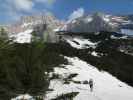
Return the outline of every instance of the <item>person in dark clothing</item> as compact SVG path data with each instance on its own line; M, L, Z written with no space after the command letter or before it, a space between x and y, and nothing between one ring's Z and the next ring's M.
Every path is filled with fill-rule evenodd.
M92 93L93 89L93 79L90 79L89 82L90 90Z

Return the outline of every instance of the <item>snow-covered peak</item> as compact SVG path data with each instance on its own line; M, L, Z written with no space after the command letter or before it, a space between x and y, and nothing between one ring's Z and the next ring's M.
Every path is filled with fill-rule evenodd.
M120 32L121 25L124 25L132 23L133 22L129 20L124 17L120 16L115 16L107 14L101 13L95 13L91 15L86 15L70 20L67 21L63 27L62 25L61 31L76 32L74 33L79 32L83 32L87 33L92 32L107 31L112 32Z
M109 16L104 16L103 19L104 21L109 22L110 20Z
M93 19L93 17L89 15L88 16L84 18L84 22L87 23L91 22Z

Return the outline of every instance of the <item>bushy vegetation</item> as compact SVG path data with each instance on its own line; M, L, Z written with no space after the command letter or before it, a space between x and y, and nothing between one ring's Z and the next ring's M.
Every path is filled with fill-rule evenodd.
M6 30L2 27L0 27L0 35L1 39L5 40L8 39L8 34Z
M44 95L46 90L48 89L49 83L49 79L45 72L48 72L52 70L54 68L52 67L60 66L60 64L65 64L68 62L63 58L65 57L61 56L58 52L55 52L51 46L54 44L49 44L38 41L27 44L26 43L24 44L14 43L10 41L5 40L1 39L3 40L0 40L0 98L2 98L4 100L8 100L13 97L18 96L18 95L27 93L33 96L42 95Z
M73 100L74 97L78 95L78 92L70 92L72 93L63 94L59 96L58 95L56 99L51 99L54 100Z

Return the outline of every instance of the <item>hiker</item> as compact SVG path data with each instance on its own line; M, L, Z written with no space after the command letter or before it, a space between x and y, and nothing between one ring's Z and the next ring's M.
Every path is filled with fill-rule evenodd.
M93 79L90 79L89 82L90 90L92 93L93 89Z

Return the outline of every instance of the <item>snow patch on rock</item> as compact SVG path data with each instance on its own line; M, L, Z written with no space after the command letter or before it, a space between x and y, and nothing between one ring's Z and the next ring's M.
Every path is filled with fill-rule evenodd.
M110 38L113 39L127 39L129 37L125 35L126 36L117 37L113 35L111 35Z
M94 51L90 54L96 57L100 57L96 51Z
M21 95L15 98L10 99L13 100L36 100L32 98L33 97L28 94L23 94L25 95Z
M74 38L72 39L67 39L66 41L73 47L79 49L83 49L91 47L94 48L96 47L97 43L94 43L90 41L87 39Z

